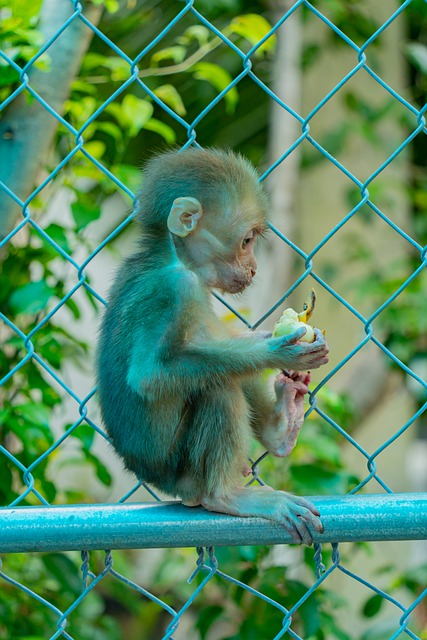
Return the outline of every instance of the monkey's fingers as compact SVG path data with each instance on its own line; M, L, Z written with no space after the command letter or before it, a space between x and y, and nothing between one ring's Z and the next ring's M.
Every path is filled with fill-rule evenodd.
M294 333L287 335L271 338L276 341L278 346L285 346L292 345L296 343L307 333L307 329L304 327L299 327Z
M310 371L308 371L304 373L299 374L301 375L301 381L307 386L308 386L311 380L311 376Z
M315 341L311 344L313 345L326 347L327 351L329 351L329 350L325 336L324 332L318 328L314 326Z
M290 515L285 517L285 527L290 535L294 544L306 544L310 546L312 543L312 538L308 532L306 527L304 533L304 527L302 527L297 517L290 514Z
M326 343L326 339L324 331L320 329L317 327L313 327L314 332L315 336L315 341L320 341L324 343Z
M306 523L298 516L291 515L295 529L301 541L296 540L297 543L304 544L310 546L313 544L313 540L312 535Z
M296 382L293 382L293 387L297 394L306 395L309 391L307 385L302 382L298 381L294 381Z
M317 509L310 503L301 498L290 496L286 512L284 515L285 525L295 543L303 543L309 545L313 543L312 531L322 533L323 527L319 517Z
M300 370L308 369L306 370L317 368L328 362L328 357L329 349L323 335L319 329L315 329L316 337L315 342L307 344L303 343L299 345L301 352L300 360L301 366L294 367Z
M299 496L295 496L291 494L289 494L292 498L295 503L301 507L303 507L307 509L316 516L319 517L320 513L313 503L305 498L303 498ZM323 526L322 529L318 531L321 533L323 532Z
M309 371L305 372L297 371L292 371L294 370L287 372L287 376L290 378L294 381L296 381L301 382L307 386L310 382L311 377Z
M296 380L296 381L281 374L279 374L276 378L274 385L274 389L277 402L284 404L287 409L293 406L293 402L297 396L303 396L309 392L308 386L301 381Z

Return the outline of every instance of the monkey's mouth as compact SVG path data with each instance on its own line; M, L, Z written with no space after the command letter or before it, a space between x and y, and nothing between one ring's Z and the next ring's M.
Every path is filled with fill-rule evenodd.
M244 279L233 279L231 282L227 283L226 291L231 294L243 292L252 282L252 276Z

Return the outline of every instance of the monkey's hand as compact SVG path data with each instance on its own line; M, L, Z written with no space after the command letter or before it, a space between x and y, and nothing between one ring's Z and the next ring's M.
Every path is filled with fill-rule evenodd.
M315 341L311 343L300 342L300 338L305 334L305 328L300 328L291 335L270 339L269 344L275 367L283 369L291 369L301 371L306 371L317 368L328 362L328 346L322 331L316 328L314 329L315 337Z
M274 387L276 396L273 414L270 421L263 429L260 439L269 452L278 457L284 457L290 455L295 446L298 435L304 420L304 397L308 390L310 379L310 373L288 372L281 372L276 378Z

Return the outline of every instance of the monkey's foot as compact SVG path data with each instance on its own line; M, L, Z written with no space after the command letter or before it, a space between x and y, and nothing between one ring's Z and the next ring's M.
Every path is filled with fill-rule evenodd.
M290 534L294 543L311 545L313 541L312 531L323 533L323 528L319 512L313 504L303 498L281 491L277 491L261 487L251 487L235 490L231 495L223 496L218 495L203 498L201 502L207 510L233 515L247 517L262 517L283 525Z
M278 457L286 457L292 452L296 444L298 435L304 420L304 397L308 390L308 386L311 374L292 371L288 372L283 371L276 378L274 387L276 395L276 400L273 419L263 429L260 440L270 453Z
M201 501L197 499L195 500L182 500L182 504L185 506L190 507L196 507L201 505Z

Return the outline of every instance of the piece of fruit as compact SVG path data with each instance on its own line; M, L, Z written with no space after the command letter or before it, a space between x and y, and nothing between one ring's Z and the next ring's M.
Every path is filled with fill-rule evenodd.
M310 290L309 298L304 304L302 312L298 313L293 309L289 308L284 311L281 317L274 327L273 333L273 337L278 337L292 334L303 326L306 330L306 333L298 341L312 343L315 339L315 335L313 327L305 323L312 314L314 310L316 298L314 290Z

